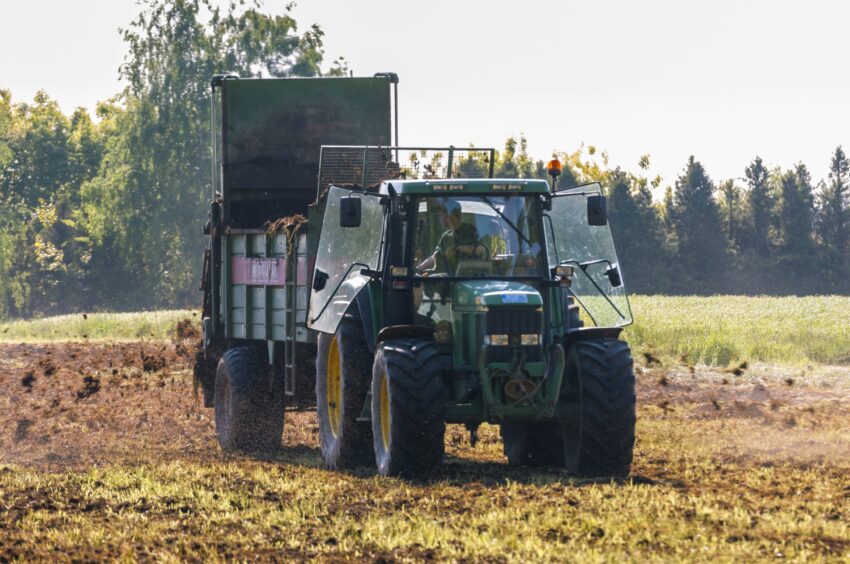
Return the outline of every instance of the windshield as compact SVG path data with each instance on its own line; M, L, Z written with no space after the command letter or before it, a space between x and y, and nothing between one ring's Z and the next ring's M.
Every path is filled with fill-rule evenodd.
M464 277L516 277L543 276L546 272L538 210L539 202L536 196L488 195L422 198L418 202L413 239L413 265L418 276Z

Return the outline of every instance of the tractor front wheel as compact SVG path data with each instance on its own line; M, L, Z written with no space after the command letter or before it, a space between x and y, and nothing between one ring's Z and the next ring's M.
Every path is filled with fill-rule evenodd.
M433 471L441 462L444 454L445 412L449 396L449 389L442 380L441 367L436 345L430 340L389 340L380 344L374 361L372 383L372 431L375 457L379 473L385 476L389 475L411 477L420 477Z
M579 476L602 476L623 477L629 474L632 461L635 438L636 410L635 382L632 357L628 345L620 340L606 338L578 341L573 344L567 358L565 379L562 400L567 399L567 414L560 419L565 466L573 474Z
M371 465L373 454L369 423L357 421L365 402L369 388L372 359L367 347L360 317L353 314L346 314L334 334L319 333L316 367L316 390L317 414L322 455L329 468L349 468L359 465Z

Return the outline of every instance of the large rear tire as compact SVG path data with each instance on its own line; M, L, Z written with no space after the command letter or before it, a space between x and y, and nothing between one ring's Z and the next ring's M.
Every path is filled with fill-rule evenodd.
M375 461L369 423L357 421L367 397L371 378L372 358L368 351L362 325L358 316L346 313L335 334L319 333L316 367L316 398L320 440L323 458L329 468L350 468L360 465L368 465Z
M442 378L440 359L436 345L432 341L416 340L393 340L383 342L378 348L373 366L372 389L372 430L375 458L379 473L384 476L422 477L430 473L441 463L444 454L445 412L449 396L449 390Z
M223 451L274 452L280 448L284 422L285 398L283 391L272 379L268 365L257 348L246 346L228 349L220 359L216 372L214 403L217 439Z

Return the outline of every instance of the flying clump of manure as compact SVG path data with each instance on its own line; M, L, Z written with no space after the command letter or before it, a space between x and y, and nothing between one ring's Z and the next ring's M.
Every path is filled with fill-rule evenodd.
M94 376L88 375L83 378L83 387L76 392L76 399L79 401L87 398L97 393L100 389L100 382L98 378Z

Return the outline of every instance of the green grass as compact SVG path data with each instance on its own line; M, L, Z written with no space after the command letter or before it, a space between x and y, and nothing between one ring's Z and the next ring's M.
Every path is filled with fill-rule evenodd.
M165 311L126 313L107 313L75 314L28 320L18 320L0 323L0 342L27 342L125 340L154 339L166 339L170 337L177 322L186 318L197 319L197 312L193 310L163 310Z
M635 322L624 334L637 354L647 352L664 359L721 366L743 361L792 365L821 364L841 365L850 364L850 297L757 297L735 296L697 297L631 296L631 301ZM190 310L109 314L70 315L35 320L0 323L0 342L30 342L76 340L104 340L163 339L169 337L176 322L185 318L197 319L197 312Z
M724 366L734 362L746 361L796 365L815 364L850 364L850 297L756 297L734 296L696 297L635 296L630 299L636 323L624 333L635 351L649 352L662 357L670 357L687 362Z

